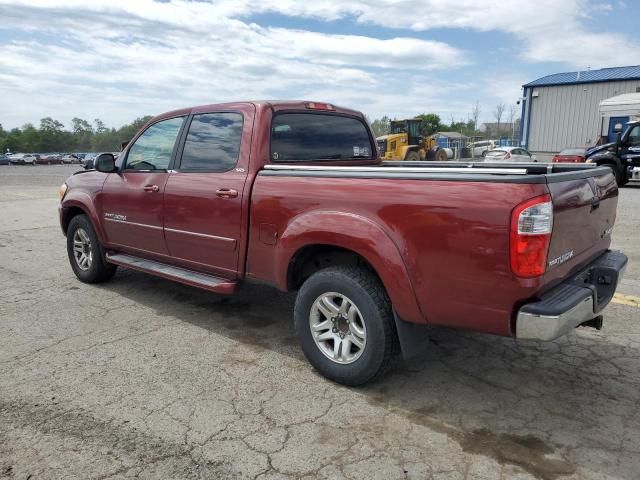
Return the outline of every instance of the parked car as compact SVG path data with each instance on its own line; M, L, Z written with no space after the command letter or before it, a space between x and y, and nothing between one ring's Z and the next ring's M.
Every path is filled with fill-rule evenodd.
M553 340L580 325L601 328L602 311L612 298L628 261L624 254L609 250L619 194L610 168L570 164L487 165L474 162L426 162L418 166L379 161L375 138L362 113L322 103L292 102L249 102L187 108L157 116L134 137L117 160L110 153L98 155L94 169L74 173L61 187L60 221L72 270L81 282L96 283L110 279L119 265L221 294L231 294L244 282L268 283L283 291L298 291L293 314L296 331L306 358L320 373L337 382L352 385L364 384L383 371L397 350L407 358L427 345L428 325L440 325L530 340Z
M57 164L62 164L64 163L60 155L54 154L47 154L40 156L40 158L38 161L39 164L44 164L48 165Z
M68 164L80 163L80 161L76 155L72 154L65 154L62 158L63 163Z
M10 163L8 155L0 154L0 165L9 165Z
M573 148L571 149L565 149L560 152L553 157L552 162L555 163L565 162L568 163L581 163L585 162L585 156L586 148Z
M15 165L25 164L24 163L23 159L25 155L26 154L19 153L9 154L8 156L10 164Z
M486 153L484 161L488 163L499 162L537 162L537 158L525 149L520 147L501 147L491 150Z
M94 161L96 157L96 155L91 153L87 153L82 161L82 163L85 169L93 169L94 163Z
M476 157L485 157L486 153L490 150L494 149L499 142L492 140L485 140L473 142L468 145L470 155L475 158Z

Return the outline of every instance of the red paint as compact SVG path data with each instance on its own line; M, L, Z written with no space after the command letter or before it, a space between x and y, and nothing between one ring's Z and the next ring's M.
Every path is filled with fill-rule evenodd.
M270 129L273 111L308 111L309 102L258 102L201 106L164 114L151 121L194 113L237 111L245 116L241 147L237 168L219 173L154 172L140 174L90 172L72 176L67 182L69 189L61 204L61 221L64 228L75 207L87 212L106 248L218 275L232 283L246 278L264 281L286 291L288 274L292 260L301 249L315 245L331 245L356 252L376 270L398 314L403 320L451 326L511 336L513 318L518 306L567 277L608 247L609 237L595 238L614 220L617 192L612 175L552 184L493 183L410 179L293 177L257 175L269 160ZM552 196L556 222L549 246L549 259L563 254L567 249L575 249L574 258L534 278L518 278L510 268L510 234L512 211L518 204L543 195ZM602 199L599 212L591 213L593 220L585 227L585 217L594 187ZM134 226L104 220L105 213L125 215ZM380 160L336 161L332 165L376 165ZM363 118L361 113L334 106L335 112ZM158 192L144 191L146 185L158 185ZM225 195L232 190L238 195Z

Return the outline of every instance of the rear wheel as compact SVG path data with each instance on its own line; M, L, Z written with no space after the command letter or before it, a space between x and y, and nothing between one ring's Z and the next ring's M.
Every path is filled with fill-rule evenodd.
M446 161L448 160L448 156L446 151L443 149L439 149L436 153L436 160L440 162Z
M315 273L305 281L297 296L294 311L295 328L304 354L313 367L326 377L339 383L352 386L364 384L384 372L398 348L398 341L389 300L381 284L373 274L360 267L337 266L328 268Z
M77 215L70 222L67 231L67 247L69 260L73 271L79 280L86 283L99 283L109 280L114 274L117 267L106 262L104 249L100 243L93 227L91 223L86 215Z

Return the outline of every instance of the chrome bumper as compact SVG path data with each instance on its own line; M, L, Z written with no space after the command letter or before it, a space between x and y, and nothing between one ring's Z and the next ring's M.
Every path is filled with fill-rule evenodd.
M519 310L516 319L516 338L520 339L550 341L568 333L576 327L597 317L611 299L624 273L627 263L627 257L619 251L608 251L575 276L542 295L540 300L523 305Z

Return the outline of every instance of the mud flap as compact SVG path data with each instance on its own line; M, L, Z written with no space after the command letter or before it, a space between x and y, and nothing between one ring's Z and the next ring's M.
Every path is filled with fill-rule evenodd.
M403 359L407 360L426 350L429 339L429 327L424 324L418 324L401 320L394 310L393 314Z

